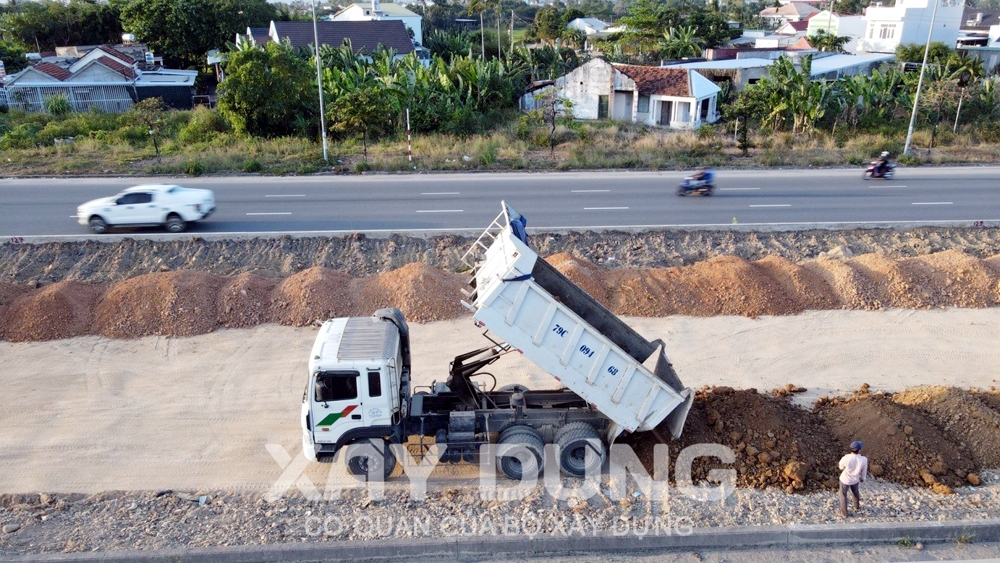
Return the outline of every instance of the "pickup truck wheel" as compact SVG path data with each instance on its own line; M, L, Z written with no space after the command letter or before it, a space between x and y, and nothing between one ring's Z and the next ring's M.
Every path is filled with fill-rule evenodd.
M182 233L186 228L186 222L181 217L176 214L172 214L167 217L165 224L166 231L173 233Z
M499 450L496 456L496 463L498 470L510 479L520 481L526 476L536 478L541 475L543 467L544 444L541 438L535 430L525 427L517 427L517 431L508 432L504 438L498 442Z
M349 445L346 449L345 456L347 468L350 473L361 480L387 481L395 467L397 461L387 441L378 439L360 441Z
M95 234L102 234L106 233L108 229L108 225L100 216L94 216L89 219L88 224L90 231Z
M577 422L566 425L556 434L555 443L558 447L560 468L566 475L580 477L590 474L597 474L603 465L606 455L606 449L598 433L594 427L584 422Z

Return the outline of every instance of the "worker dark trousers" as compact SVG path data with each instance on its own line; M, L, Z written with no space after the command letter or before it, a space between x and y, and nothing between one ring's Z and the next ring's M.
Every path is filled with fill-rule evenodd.
M854 495L854 507L856 511L859 507L860 499L860 494L859 483L848 485L841 482L840 485L840 510L843 515L847 516L847 497L848 489Z

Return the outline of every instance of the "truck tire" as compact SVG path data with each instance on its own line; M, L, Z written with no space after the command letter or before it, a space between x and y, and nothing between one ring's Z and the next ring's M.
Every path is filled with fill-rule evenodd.
M345 460L348 472L361 480L374 480L383 481L387 480L395 468L397 460L387 441L380 439L373 439L369 440L363 440L350 444L345 451Z
M93 216L89 218L88 225L89 229L92 233L97 234L103 234L107 232L108 226L106 222L99 216Z
M496 458L497 469L505 476L510 479L520 481L525 475L537 477L542 474L543 466L544 444L538 433L533 429L526 427L518 426L507 432L503 439L498 442L499 448Z
M186 230L186 223L178 214L172 213L166 218L165 227L168 232L175 233L180 233Z
M513 422L506 425L501 428L497 438L497 443L502 442L505 438L505 437L514 432L528 431L538 433L533 427L520 422Z
M527 386L520 384L509 384L501 387L496 391L501 392L526 392L530 390Z
M606 457L606 449L596 429L591 425L584 422L575 422L565 426L555 435L555 443L558 447L559 465L562 472L569 476L581 477L587 474L598 474L602 467Z

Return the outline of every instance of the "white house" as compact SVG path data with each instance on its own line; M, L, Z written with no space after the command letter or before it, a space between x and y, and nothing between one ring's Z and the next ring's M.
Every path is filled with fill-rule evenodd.
M865 36L867 22L862 15L845 15L833 13L828 10L824 10L809 18L807 28L807 36L813 35L821 30L840 37L849 37L850 41L844 45L844 51L851 53L856 52L858 41Z
M110 46L103 45L92 48L81 56L78 49L71 50L73 56L53 57L54 62L42 61L6 78L3 84L8 106L30 112L44 111L44 99L57 95L65 96L75 111L87 111L92 108L111 113L125 112L136 102L151 97L161 97L166 105L179 109L190 109L193 105L193 90L198 71L165 69L157 65L148 65Z
M332 21L353 21L394 20L402 21L406 28L412 33L414 45L422 45L422 17L399 4L391 3L381 3L377 0L372 0L371 3L354 3L344 8L332 16Z
M578 30L584 33L588 39L607 35L606 29L608 28L608 24L596 18L577 18L567 23L566 28L573 30Z
M685 69L613 64L600 59L594 59L541 89L529 92L522 98L522 109L531 110L540 105L535 96L551 94L571 101L573 117L580 120L609 119L680 129L696 129L702 125L715 122L719 117L717 97L721 89L700 74Z
M857 42L856 53L894 53L897 46L901 44L926 44L934 5L932 0L897 0L895 6L868 6L863 17L866 23L865 35ZM950 47L955 48L959 36L964 8L964 0L940 0L931 34L931 42L942 42Z
M769 7L765 8L758 13L761 20L768 23L772 28L776 28L788 22L794 22L806 20L813 14L817 13L819 9L810 4L805 2L792 1L777 7Z

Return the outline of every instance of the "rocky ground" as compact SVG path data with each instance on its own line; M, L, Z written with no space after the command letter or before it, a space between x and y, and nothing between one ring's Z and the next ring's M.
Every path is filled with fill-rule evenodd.
M1000 467L1000 399L992 392L929 386L893 394L862 387L853 396L823 398L810 410L792 404L788 397L801 390L793 385L773 390L710 388L700 390L681 442L672 447L672 457L687 443L723 442L737 452L737 491L723 503L700 503L676 495L660 507L632 494L617 499L606 489L586 502L558 501L538 488L524 501L481 500L476 486L439 487L423 502L408 501L405 492L391 489L387 500L373 501L359 492L333 502L314 503L293 494L272 502L251 491L111 492L92 496L44 494L0 496L0 554L402 537L499 533L505 515L515 517L521 533L550 533L563 527L608 530L681 521L696 526L834 522L833 468L845 442L862 433L885 462L873 465L861 521L922 520L996 517L1000 512L1000 480L989 470ZM193 335L269 322L300 326L331 316L368 314L376 307L395 304L416 322L466 315L454 299L465 280L459 258L472 240L460 237L358 237L221 241L56 243L0 246L0 339L20 342L58 339L91 334L123 339L149 335ZM955 307L978 308L1000 306L1000 228L923 228L907 230L757 232L727 231L537 234L530 243L563 273L618 314L640 316L787 315L809 310ZM652 467L652 441L629 440L647 467ZM702 460L694 474L702 479L713 466Z

